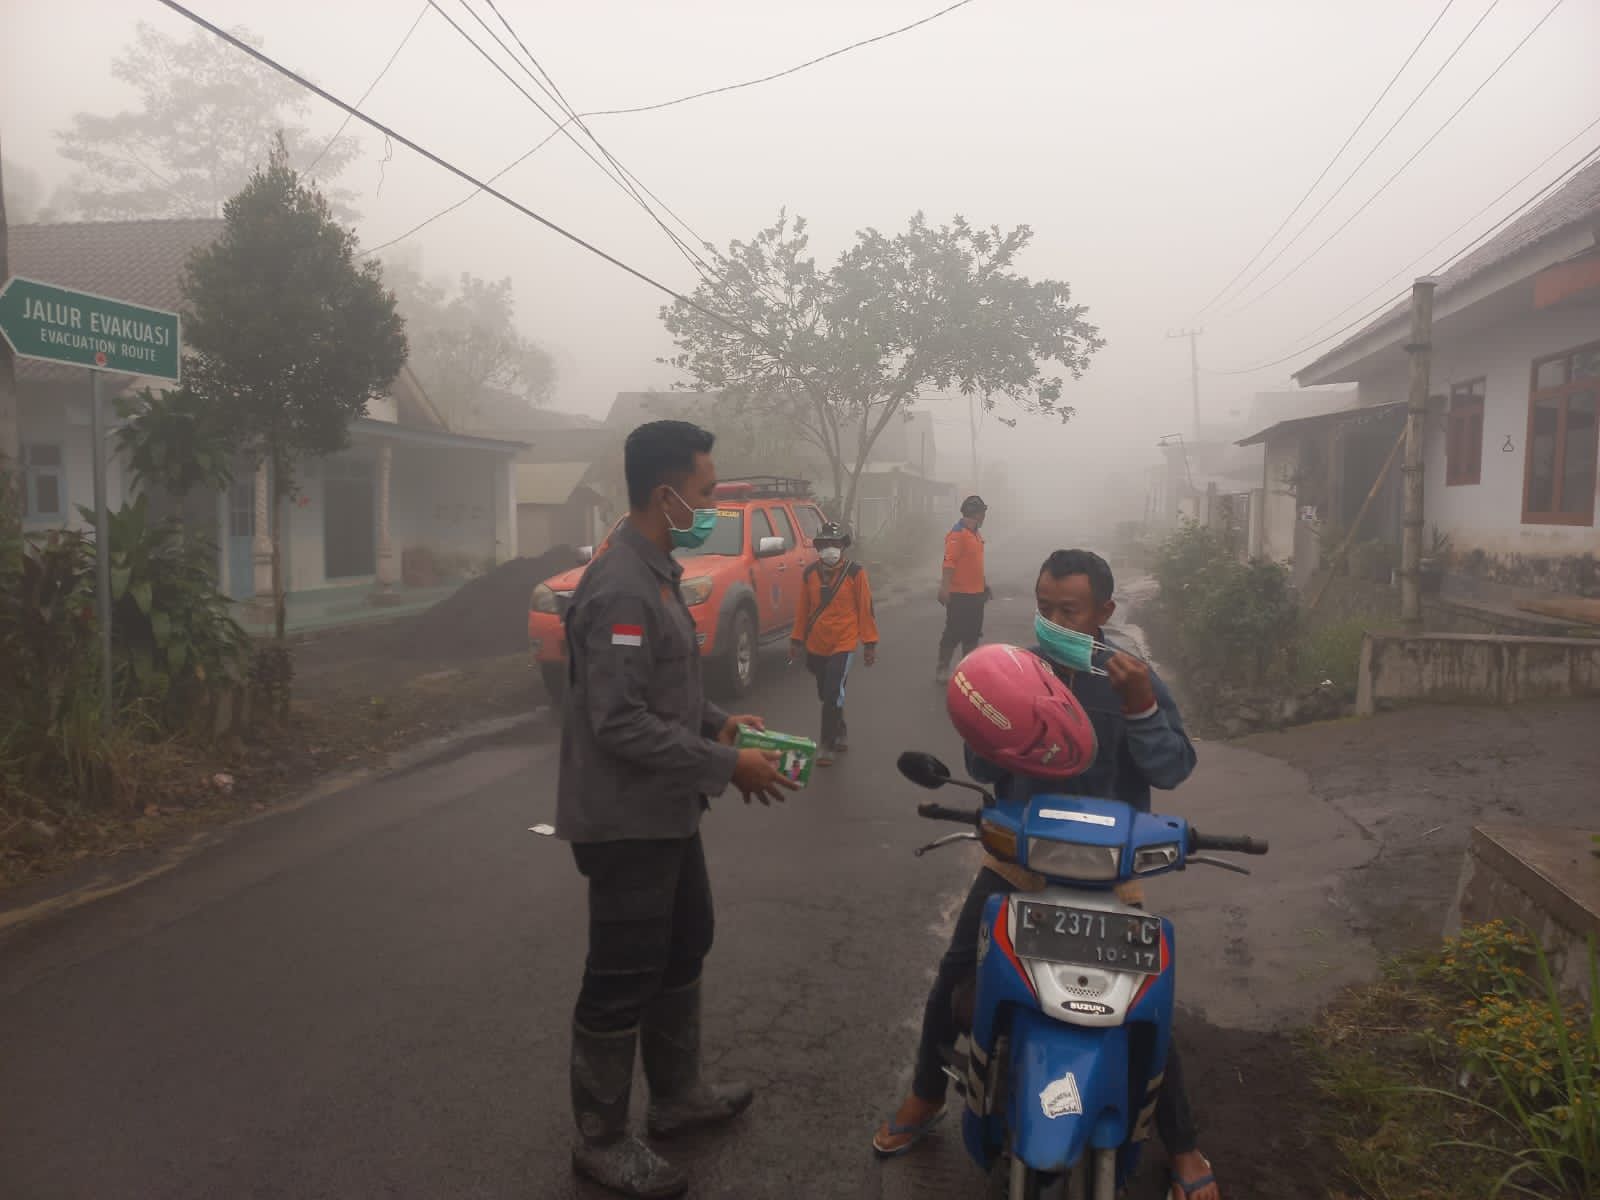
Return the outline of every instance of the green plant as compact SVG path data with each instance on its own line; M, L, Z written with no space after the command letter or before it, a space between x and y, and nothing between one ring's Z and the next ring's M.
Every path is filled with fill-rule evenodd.
M203 539L185 538L176 520L151 521L146 495L108 515L108 544L111 578L113 651L118 699L124 706L143 699L153 704L165 724L183 720L209 685L236 676L243 663L249 639L230 614L228 601L217 588L214 573L215 549Z
M154 392L147 388L117 402L123 422L114 433L115 442L135 480L147 487L155 485L180 500L197 488L224 490L232 480L229 441L215 407L187 388Z
M1360 655L1364 637L1373 623L1368 619L1357 617L1335 623L1302 630L1298 639L1295 657L1295 676L1297 685L1311 687L1330 682L1343 693L1353 694L1358 682Z
M1196 676L1208 683L1258 683L1290 669L1298 623L1298 613L1288 571L1278 563L1260 560L1242 563L1230 553L1226 539L1211 529L1190 523L1169 538L1158 555L1155 570L1162 602L1178 636L1178 655Z

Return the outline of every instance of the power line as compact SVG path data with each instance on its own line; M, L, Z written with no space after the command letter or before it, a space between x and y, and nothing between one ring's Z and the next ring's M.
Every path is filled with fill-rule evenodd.
M174 0L157 0L164 6L310 92L479 190L487 193L527 217L664 294L741 335L764 345L759 336L612 255L587 240L494 188L453 163L358 109L315 83Z
M1515 182L1387 279L1309 332L1306 336L1312 336L1403 276L1407 274L1523 185L1559 155L1563 153L1600 124L1599 116L1545 157ZM1538 191L1532 199L1537 200L1582 168L1600 150L1598 146L1586 152L1573 166L1563 169L1553 180ZM1524 204L1517 211L1522 211Z
M1274 255L1246 280L1234 297L1247 291L1273 267L1314 225L1320 217L1344 191L1422 99L1441 75L1459 55L1478 30L1498 6L1500 0L1491 0L1489 5L1407 105L1349 173L1316 210L1277 251ZM1226 316L1240 310L1234 307Z
M702 98L757 85L779 79L849 52L907 32L965 6L974 0L960 0L919 20L882 34L846 45L782 71L758 78L690 94L673 100L637 106L602 110L591 110L572 116L571 121L589 117L621 115L659 110ZM407 238L473 199L477 193L471 192L457 202L441 210L379 247L386 248ZM548 143L553 138L547 137L488 178L491 183L498 180ZM656 198L663 208L699 242L706 242L666 205Z
M425 2L417 16L389 58L356 103L358 108L366 101L394 64L427 13L429 5ZM347 115L333 135L303 171L307 174L312 173L317 165L344 133L352 117Z
M1226 294L1262 255L1304 205L1368 122L1451 8L1456 0L1448 0L1358 123L1305 192L1260 247L1227 283L1195 314L1196 318L1204 315Z
M489 4L538 73L528 68L467 0L458 0L461 4L500 47L534 83L567 119L561 123L558 132L562 132L650 216L689 264L704 279L709 281L715 273L695 249L683 241L650 206L641 191L648 194L665 208L665 204L612 155L588 127L523 41L521 37L491 0ZM578 126L615 170L614 175L599 163L566 127L573 123Z
M612 173L586 146L573 135L568 127L573 122L559 120L491 54L434 0L428 0L429 5L444 18L468 44L522 94L556 128L556 132L563 134L609 179L645 209L694 268L705 278L704 267L696 264L692 255L671 232L637 192L620 176ZM460 0L463 8L485 29L501 48L549 97L553 104L557 103L544 86L515 55L499 36L465 0Z
M1254 306L1302 269L1369 208L1455 120L1465 109L1500 73L1560 7L1565 0L1556 1L1532 28L1508 53L1491 72L1446 119L1365 202L1352 213L1310 253L1266 289L1230 312L1237 313Z
M667 101L643 105L588 112L583 116L604 116L629 114L659 110L695 100L746 88L780 79L852 51L899 35L936 20L973 2L972 0L959 1L906 25L869 38L863 39L780 71L761 77L696 92Z
M578 114L574 105L570 104L553 78L528 47L494 0L487 0L489 6L554 93L554 99L605 156L624 176L641 189L693 238L703 245L711 244L681 217L663 200L620 162L599 140L585 121L583 114Z
M480 186L470 191L458 201L436 212L395 237L362 252L362 257L372 256L410 237L429 225L463 206L486 190ZM552 131L526 152L489 177L487 183L495 183L557 136L560 128Z
M1440 275L1478 248L1490 238L1542 200L1554 189L1570 181L1592 159L1600 154L1600 145L1596 145L1586 152L1572 165L1514 209L1436 267L1429 273ZM1391 296L1349 323L1307 345L1280 358L1248 367L1225 370L1213 370L1206 373L1218 375L1238 375L1251 374L1295 360L1367 322L1390 309L1409 295L1409 288ZM1439 246L1440 242L1413 261L1411 266L1424 259ZM1598 119L1578 135L1579 136L1600 123ZM1503 193L1501 197L1490 203L1483 211L1490 207L1507 193ZM1537 171L1537 167L1522 178L1527 178ZM1562 147L1570 146L1575 137ZM1408 265L1398 274L1410 269ZM1547 163L1554 154L1543 160ZM1348 312L1351 305L1342 311Z

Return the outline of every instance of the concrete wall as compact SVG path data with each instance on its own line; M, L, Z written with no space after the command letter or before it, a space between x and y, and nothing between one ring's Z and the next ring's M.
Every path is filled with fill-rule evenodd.
M460 553L484 560L502 561L515 553L515 542L509 539L503 548L497 544L497 526L505 526L504 536L514 538L514 517L497 521L497 506L509 492L509 483L500 477L508 474L510 457L476 451L395 446L391 490L391 538L400 551L423 547L442 554Z
M1436 396L1448 395L1451 384L1485 378L1486 386L1481 482L1475 485L1446 486L1446 431L1444 410L1430 406L1425 435L1425 518L1451 536L1453 552L1459 557L1475 550L1489 556L1556 557L1600 552L1600 537L1595 528L1521 524L1532 363L1538 359L1600 340L1600 309L1582 307L1527 313L1463 336L1438 340L1433 350L1430 390ZM1406 400L1409 380L1403 367L1361 383L1360 394L1362 405Z
M1564 989L1590 997L1589 947L1590 939L1600 939L1600 868L1589 850L1591 833L1600 832L1600 826L1588 830L1523 826L1475 826L1445 933L1452 936L1464 926L1498 920L1523 929L1544 949L1556 981Z
M1367 633L1363 643L1357 695L1357 715L1371 716L1378 710L1409 702L1448 701L1512 704L1532 699L1600 695L1600 639L1529 637L1461 634L1393 635Z

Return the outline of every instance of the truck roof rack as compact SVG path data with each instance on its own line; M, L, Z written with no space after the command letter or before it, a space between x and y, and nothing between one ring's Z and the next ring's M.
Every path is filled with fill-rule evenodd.
M757 499L810 499L813 495L811 481L802 478L765 475L759 476L736 477L719 480L715 494L722 499L746 498Z

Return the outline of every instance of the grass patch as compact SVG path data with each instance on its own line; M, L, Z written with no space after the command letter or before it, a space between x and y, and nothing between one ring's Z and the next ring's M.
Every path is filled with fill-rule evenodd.
M1571 1200L1600 1196L1600 1021L1593 1004L1577 1004L1560 995L1541 954L1526 938L1498 922L1468 929L1434 953L1392 963L1379 982L1345 994L1303 1038L1324 1103L1325 1131L1341 1152L1349 1184L1371 1200L1451 1200L1516 1196ZM1600 972L1591 947L1590 971L1599 986Z

